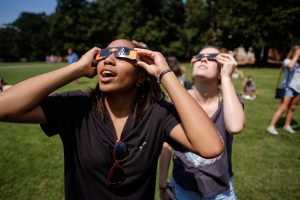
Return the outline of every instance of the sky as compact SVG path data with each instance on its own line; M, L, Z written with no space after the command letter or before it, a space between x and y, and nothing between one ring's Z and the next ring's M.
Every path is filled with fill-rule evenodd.
M44 12L48 15L54 12L56 7L57 1L58 0L0 0L0 26L3 26L4 24L11 23L17 19L21 13L22 12L28 12L39 13Z

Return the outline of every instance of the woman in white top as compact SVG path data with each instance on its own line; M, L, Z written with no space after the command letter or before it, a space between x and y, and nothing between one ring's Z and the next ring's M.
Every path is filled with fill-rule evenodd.
M269 125L267 128L267 130L269 133L274 135L278 135L278 132L275 127L277 122L286 110L288 109L283 129L290 133L295 133L295 132L291 126L291 123L293 116L294 111L298 102L300 98L300 66L299 62L300 56L300 46L298 45L292 47L287 57L283 62L283 65L285 69L285 79L284 83L285 89L285 95L283 100L280 104L276 112L275 112Z

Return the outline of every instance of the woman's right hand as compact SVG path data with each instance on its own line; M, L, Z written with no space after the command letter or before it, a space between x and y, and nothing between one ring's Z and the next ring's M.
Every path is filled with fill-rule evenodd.
M94 58L96 54L100 52L100 48L94 47L88 51L76 62L79 66L83 67L83 76L89 77L90 78L94 77L97 73L97 67L92 67L92 63Z
M233 56L229 54L221 53L217 56L216 60L222 65L220 73L221 77L231 77L233 73L237 66L237 63Z
M300 56L300 48L298 48L295 53L295 55L298 59Z

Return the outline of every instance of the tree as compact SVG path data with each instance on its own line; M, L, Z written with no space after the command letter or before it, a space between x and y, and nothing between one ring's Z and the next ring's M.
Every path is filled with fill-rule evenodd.
M201 49L205 45L214 45L210 38L214 37L214 33L212 29L212 22L210 18L208 5L205 5L204 1L200 0L188 0L185 6L185 17L184 15L185 20L183 28L181 30L181 42L185 47L185 59L189 59Z
M57 54L62 55L66 54L66 50L71 47L77 51L82 52L86 50L86 46L87 40L86 35L88 28L86 22L87 20L91 21L91 19L86 17L86 9L88 2L84 0L58 0L57 3L56 12L51 16L50 21L50 25L49 36L52 42L52 47L51 52Z
M225 47L232 50L242 44L246 49L251 46L255 48L257 56L263 49L266 55L268 47L278 48L282 53L288 51L292 45L300 43L299 31L300 27L300 10L298 0L288 0L284 2L277 0L264 1L256 0L149 0L134 0L130 1L118 0L96 0L92 1L84 0L57 0L56 12L47 17L44 13L22 13L16 21L8 26L0 29L0 56L10 60L19 57L25 57L31 59L40 59L47 53L65 56L67 48L73 48L80 54L94 46L105 47L108 43L117 38L133 39L145 42L151 49L160 51L166 55L175 55L181 60L189 59L205 45L215 45L219 47ZM6 47L10 49L5 51Z
M45 52L47 52L48 46L48 39L47 35L49 28L47 15L44 13L40 13L34 14L36 13L23 12L16 21L11 24L11 28L17 31L13 40L16 46L15 55L20 58L25 58L31 60L42 60L45 56Z
M7 27L1 28L0 29L0 62L3 61L13 61L17 59L18 58L17 45L15 41L16 41L17 35L18 34L17 30L13 27L9 25Z
M226 47L234 48L240 45L247 47L251 46L257 49L265 49L265 53L269 47L274 47L279 49L282 51L286 51L293 44L297 41L299 42L299 27L300 8L297 0L289 0L285 2L274 0L269 1L251 0L218 0L216 6L217 12L215 17L221 32L221 37L219 38ZM264 60L266 60L266 56L264 56Z

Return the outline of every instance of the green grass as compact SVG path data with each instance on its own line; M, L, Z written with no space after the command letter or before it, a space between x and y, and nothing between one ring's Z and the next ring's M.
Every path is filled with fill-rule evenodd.
M266 127L279 104L279 100L273 98L275 85L279 71L278 69L262 68L244 68L243 71L245 75L252 75L257 84L258 92L258 98L254 101L244 101L247 120L246 127L242 134L235 136L233 147L233 159L234 181L235 186L239 199L244 199L248 200L255 199L263 200L288 199L300 199L300 127L299 123L300 119L300 112L298 106L296 109L292 126L297 130L296 134L288 134L280 127L278 127L279 135L277 136L270 135L265 132ZM41 199L50 200L64 199L63 172L63 151L60 139L56 136L49 138L43 134L38 125L18 124L6 123L0 122L0 199L3 200L37 200ZM21 63L0 64L0 76L4 78L10 84L14 84L20 81L38 74L53 70L65 64ZM84 90L94 86L97 80L95 79L80 78L78 87L71 83L60 89L60 91L79 88ZM238 92L241 88L242 80L233 80ZM187 71L187 78L190 74L189 64L185 64ZM279 124L280 126L283 122L283 118ZM155 199L159 199L157 195Z

